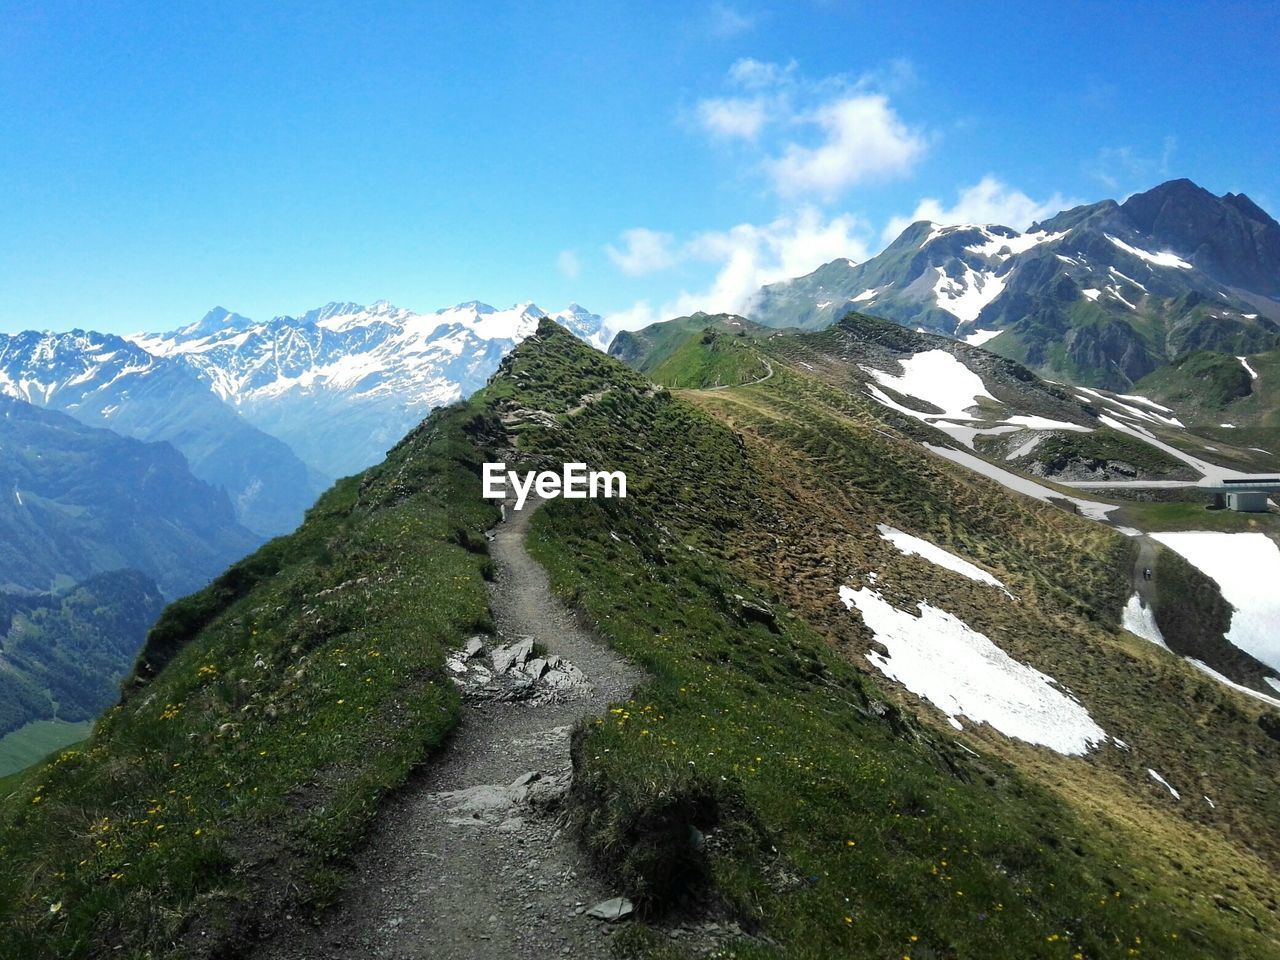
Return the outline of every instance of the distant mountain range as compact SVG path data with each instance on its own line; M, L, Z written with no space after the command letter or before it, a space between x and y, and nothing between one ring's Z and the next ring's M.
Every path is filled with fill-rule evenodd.
M254 427L211 392L197 373L184 363L151 353L116 335L76 330L64 333L34 332L0 335L0 393L64 413L85 424L144 441L167 441L183 454L196 477L226 491L239 522L265 537L292 529L326 482L322 476L307 467L283 442Z
M261 324L217 307L196 324L163 334L131 336L133 343L153 356L174 359L201 378L209 390L261 430L285 442L303 460L331 478L353 473L375 462L434 407L461 399L482 385L510 349L535 330L539 321L548 316L603 350L602 319L575 304L553 315L528 302L501 311L475 300L423 315L380 301L373 304L331 303L297 317L279 317Z
M184 457L169 443L150 443L123 437L109 430L89 427L70 416L0 395L0 589L40 593L65 588L100 573L127 568L143 572L171 599L198 589L223 568L256 547L263 539L238 523L227 493L193 476Z
M841 259L826 264L806 276L763 287L748 315L767 326L815 329L828 326L850 310L860 310L918 328L981 343L1040 372L1092 386L1124 389L1156 370L1200 350L1244 356L1280 346L1280 224L1243 194L1214 195L1188 180L1174 180L1120 202L1108 200L1067 210L1022 232L998 225L939 225L923 221L912 224L880 254L860 264Z
M226 491L240 523L264 537L291 531L320 491L333 479L372 465L435 406L455 401L481 386L496 368L501 357L549 316L594 346L605 347L602 319L575 304L553 315L528 302L502 311L475 301L421 315L381 301L374 304L331 303L297 317L280 317L261 323L217 307L199 321L166 333L121 336L78 330L65 333L29 332L0 336L0 393L145 441L170 441L187 459L195 476Z

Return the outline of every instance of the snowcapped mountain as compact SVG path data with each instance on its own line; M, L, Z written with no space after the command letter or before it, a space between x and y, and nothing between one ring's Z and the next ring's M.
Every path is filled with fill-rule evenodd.
M1179 179L1118 203L1108 200L1066 211L1023 232L996 225L914 223L880 254L860 264L837 259L806 276L762 288L751 317L770 326L824 327L852 309L893 319L905 325L985 344L1034 368L1100 386L1124 388L1163 365L1199 349L1246 355L1280 345L1280 225L1244 195L1215 196L1186 180Z
M322 481L283 443L251 425L214 394L188 366L172 358L156 355L116 335L75 330L63 333L29 331L0 337L0 393L42 407L66 413L83 423L143 441L168 441L184 455L194 476L228 492L240 523L266 537L291 530L322 487Z
M131 342L147 354L181 363L251 423L288 444L303 460L330 476L346 475L374 463L432 408L467 396L487 380L504 354L536 329L541 318L549 317L601 350L605 344L601 318L574 304L552 315L528 302L501 311L475 300L421 315L381 300L368 306L334 302L296 317L282 316L260 324L218 307L199 322L168 333L132 335Z
M81 330L0 335L0 392L136 439L172 442L187 458L196 477L228 491L241 523L263 536L291 531L331 477L353 473L375 462L434 407L456 401L483 385L505 354L549 317L601 350L606 341L601 318L574 304L552 315L528 302L501 311L475 300L422 315L381 301L370 305L331 303L301 315L258 322L219 307L195 322L166 333L139 333L126 337Z

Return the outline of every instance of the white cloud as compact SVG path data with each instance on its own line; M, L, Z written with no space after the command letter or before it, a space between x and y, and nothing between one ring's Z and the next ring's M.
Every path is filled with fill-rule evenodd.
M800 122L817 127L821 132L821 142L815 147L788 142L780 156L765 163L778 192L785 196L814 194L831 200L850 187L862 182L905 174L926 149L925 137L907 126L890 106L887 97L879 94L856 94L830 101L800 118Z
M697 114L700 124L709 132L716 136L731 139L755 140L768 120L766 101L762 98L711 98L700 101L697 106Z
M743 12L725 3L714 3L711 8L708 15L708 27L710 34L714 37L724 39L735 37L750 31L756 24L759 18L755 15Z
M858 260L867 257L866 223L847 213L828 218L811 206L762 225L743 223L724 231L707 231L694 236L680 248L681 260L714 264L715 276L707 288L698 292L682 291L657 309L647 300L606 316L606 324L611 330L631 329L700 310L711 313L744 313L762 285L807 273L824 263L842 257Z
M699 100L695 113L699 127L717 139L738 139L755 144L759 152L754 162L777 194L788 199L806 197L832 201L857 184L906 174L927 149L927 135L907 124L893 108L884 90L909 84L912 66L906 61L894 61L888 68L853 79L841 75L812 80L801 77L794 62L783 65L748 58L734 62L725 80L732 94Z
M620 249L611 245L606 246L606 251L611 260L625 273L632 276L638 276L656 272L672 266L675 262L675 256L672 250L672 235L643 228L624 230L620 237L624 246Z
M648 300L639 300L629 308L605 314L604 325L608 335L624 330L635 330L666 319L670 319L676 315L661 313L651 305Z
M567 249L562 251L558 254L557 261L557 266L562 275L569 279L575 279L581 274L581 261L575 250Z
M886 244L892 242L907 226L916 221L926 220L945 225L966 223L983 224L999 224L1023 231L1034 222L1050 216L1077 203L1057 193L1042 201L1035 200L1022 191L1011 187L994 176L987 175L976 184L959 190L956 203L948 208L935 198L925 198L920 201L911 215L891 218L881 237Z
M784 65L743 57L732 64L728 72L728 78L731 84L747 89L761 89L781 86L794 80L798 67L795 61L791 61Z

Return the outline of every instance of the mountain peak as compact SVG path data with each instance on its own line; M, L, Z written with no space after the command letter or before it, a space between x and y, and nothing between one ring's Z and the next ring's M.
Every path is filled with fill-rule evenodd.
M364 312L368 309L362 305L352 302L341 302L331 301L317 310L309 311L306 316L311 317L314 313L315 319L321 320L336 316L342 316Z
M228 328L242 330L253 325L253 321L248 318L219 306L215 306L206 313L200 320L179 329L178 334L185 337L202 337L216 333Z
M1280 226L1274 218L1243 193L1232 193L1228 192L1221 197L1222 201L1238 210L1247 218L1268 226L1275 225Z
M442 308L436 311L437 315L459 311L465 311L469 310L482 315L492 314L497 312L494 307L478 300L472 300L457 303L450 307Z

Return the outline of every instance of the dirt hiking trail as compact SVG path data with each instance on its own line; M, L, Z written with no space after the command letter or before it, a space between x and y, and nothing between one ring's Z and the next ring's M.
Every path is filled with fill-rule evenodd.
M593 639L551 593L547 574L525 551L524 538L538 504L531 498L522 511L506 510L506 519L491 532L490 550L497 572L489 591L499 636L474 640L448 663L466 698L463 718L448 746L386 804L361 851L340 904L317 927L289 924L255 953L260 960L367 958L453 960L572 957L607 958L610 938L621 925L591 918L586 911L617 893L603 886L565 828L560 804L570 781L569 733L578 719L604 713L609 703L625 699L642 677L639 670Z

